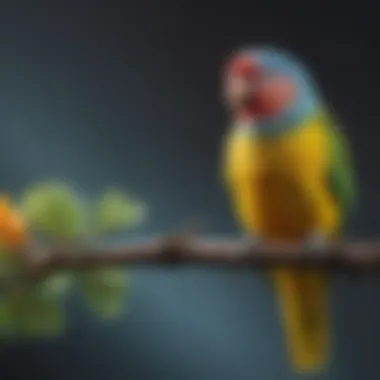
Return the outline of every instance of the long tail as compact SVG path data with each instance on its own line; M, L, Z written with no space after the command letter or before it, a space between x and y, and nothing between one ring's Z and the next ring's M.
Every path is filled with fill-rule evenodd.
M285 337L291 363L296 372L318 372L324 369L327 364L330 353L330 320L328 300L328 282L325 274L320 271L307 271L303 272L286 269L276 269L273 274L275 281L275 285L278 296L279 306L285 333Z

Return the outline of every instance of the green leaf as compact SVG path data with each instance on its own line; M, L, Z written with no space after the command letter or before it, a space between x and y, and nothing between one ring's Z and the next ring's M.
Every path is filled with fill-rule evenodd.
M35 285L36 289L44 296L46 297L61 296L67 293L71 289L73 285L75 280L73 275L68 273L56 273L43 280L39 283Z
M88 305L103 318L108 319L113 319L122 315L125 308L125 297L128 284L127 277L125 270L117 269L98 269L90 272L78 274L79 285Z
M19 252L12 252L5 249L0 249L0 281L5 285L8 281L11 282L13 278L21 275L25 267ZM4 288L0 289L0 298L6 290L6 284ZM2 299L0 302L4 302Z
M97 228L102 232L111 232L120 231L120 230L133 227L141 223L146 218L147 209L145 205L132 198L131 196L116 189L107 189L102 195L100 199L96 213Z
M0 301L0 336L8 336L13 332L14 326L13 310L12 305L7 298L2 298Z
M12 309L16 332L28 336L36 338L45 337L52 337L57 335L62 332L65 326L65 315L61 305L60 297L55 296L49 297L34 289L15 295L13 295L10 301L12 302Z
M47 181L36 184L26 191L21 198L21 211L32 228L39 230L51 237L56 238L76 238L84 233L86 215L85 210L74 190L67 184L61 181Z
M2 251L1 253L0 251L0 278L14 274L15 272L21 268L22 262L19 253L6 251Z

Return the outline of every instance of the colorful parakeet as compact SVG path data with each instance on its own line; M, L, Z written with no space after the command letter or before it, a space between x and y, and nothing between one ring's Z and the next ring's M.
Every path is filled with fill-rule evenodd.
M334 120L318 91L311 75L298 59L286 52L270 47L242 49L233 55L228 63L223 80L225 98L233 119L232 127L228 130L223 147L223 174L236 216L243 230L258 242L273 243L300 243L310 247L310 254L317 254L324 243L338 236L355 199L356 189L351 154L346 137ZM293 368L298 372L313 372L325 369L331 351L330 322L328 299L328 285L325 272L319 270L273 269L269 276L274 282L280 318L284 331L286 345Z

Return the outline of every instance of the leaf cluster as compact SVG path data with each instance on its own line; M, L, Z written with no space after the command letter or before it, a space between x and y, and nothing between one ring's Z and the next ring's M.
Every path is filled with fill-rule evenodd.
M134 227L143 221L146 215L146 207L131 195L115 188L106 189L95 199L89 200L66 182L56 180L37 183L28 188L19 198L17 208L24 219L27 227L32 233L32 237L51 244L72 246L90 244L115 233ZM118 268L99 268L83 271L71 271L52 273L40 281L12 289L0 295L0 335L4 337L17 335L34 337L53 336L65 329L66 313L63 304L65 297L71 289L76 288L90 307L102 318L110 319L118 317L124 312L129 280L129 274L126 270ZM4 241L0 241L0 279L9 278L25 269L16 251L9 248Z

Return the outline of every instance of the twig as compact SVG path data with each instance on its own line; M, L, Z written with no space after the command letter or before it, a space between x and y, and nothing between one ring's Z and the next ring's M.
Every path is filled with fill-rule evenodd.
M52 248L45 250L33 246L19 254L24 258L24 265L16 274L0 279L0 292L4 292L30 286L29 284L42 279L54 272L68 270L87 270L100 267L109 267L135 265L180 265L191 264L236 267L249 267L257 269L265 269L270 267L315 268L322 268L329 272L343 272L356 275L365 275L380 271L380 241L344 242L329 245L318 251L311 251L302 246L288 245L256 246L246 240L206 239L197 238L191 235L174 235L143 241L114 249L64 248Z
M303 247L291 245L254 246L247 240L200 239L192 236L175 235L127 245L116 249L81 249L74 253L69 254L63 249L50 249L41 259L29 262L30 273L34 279L42 277L56 270L83 270L105 266L134 265L138 264L149 265L192 264L253 267L259 269L277 266L307 268L323 267L327 270L349 272L366 272L380 269L380 242L343 242L326 246L322 251L311 251ZM28 257L28 251L24 254Z

